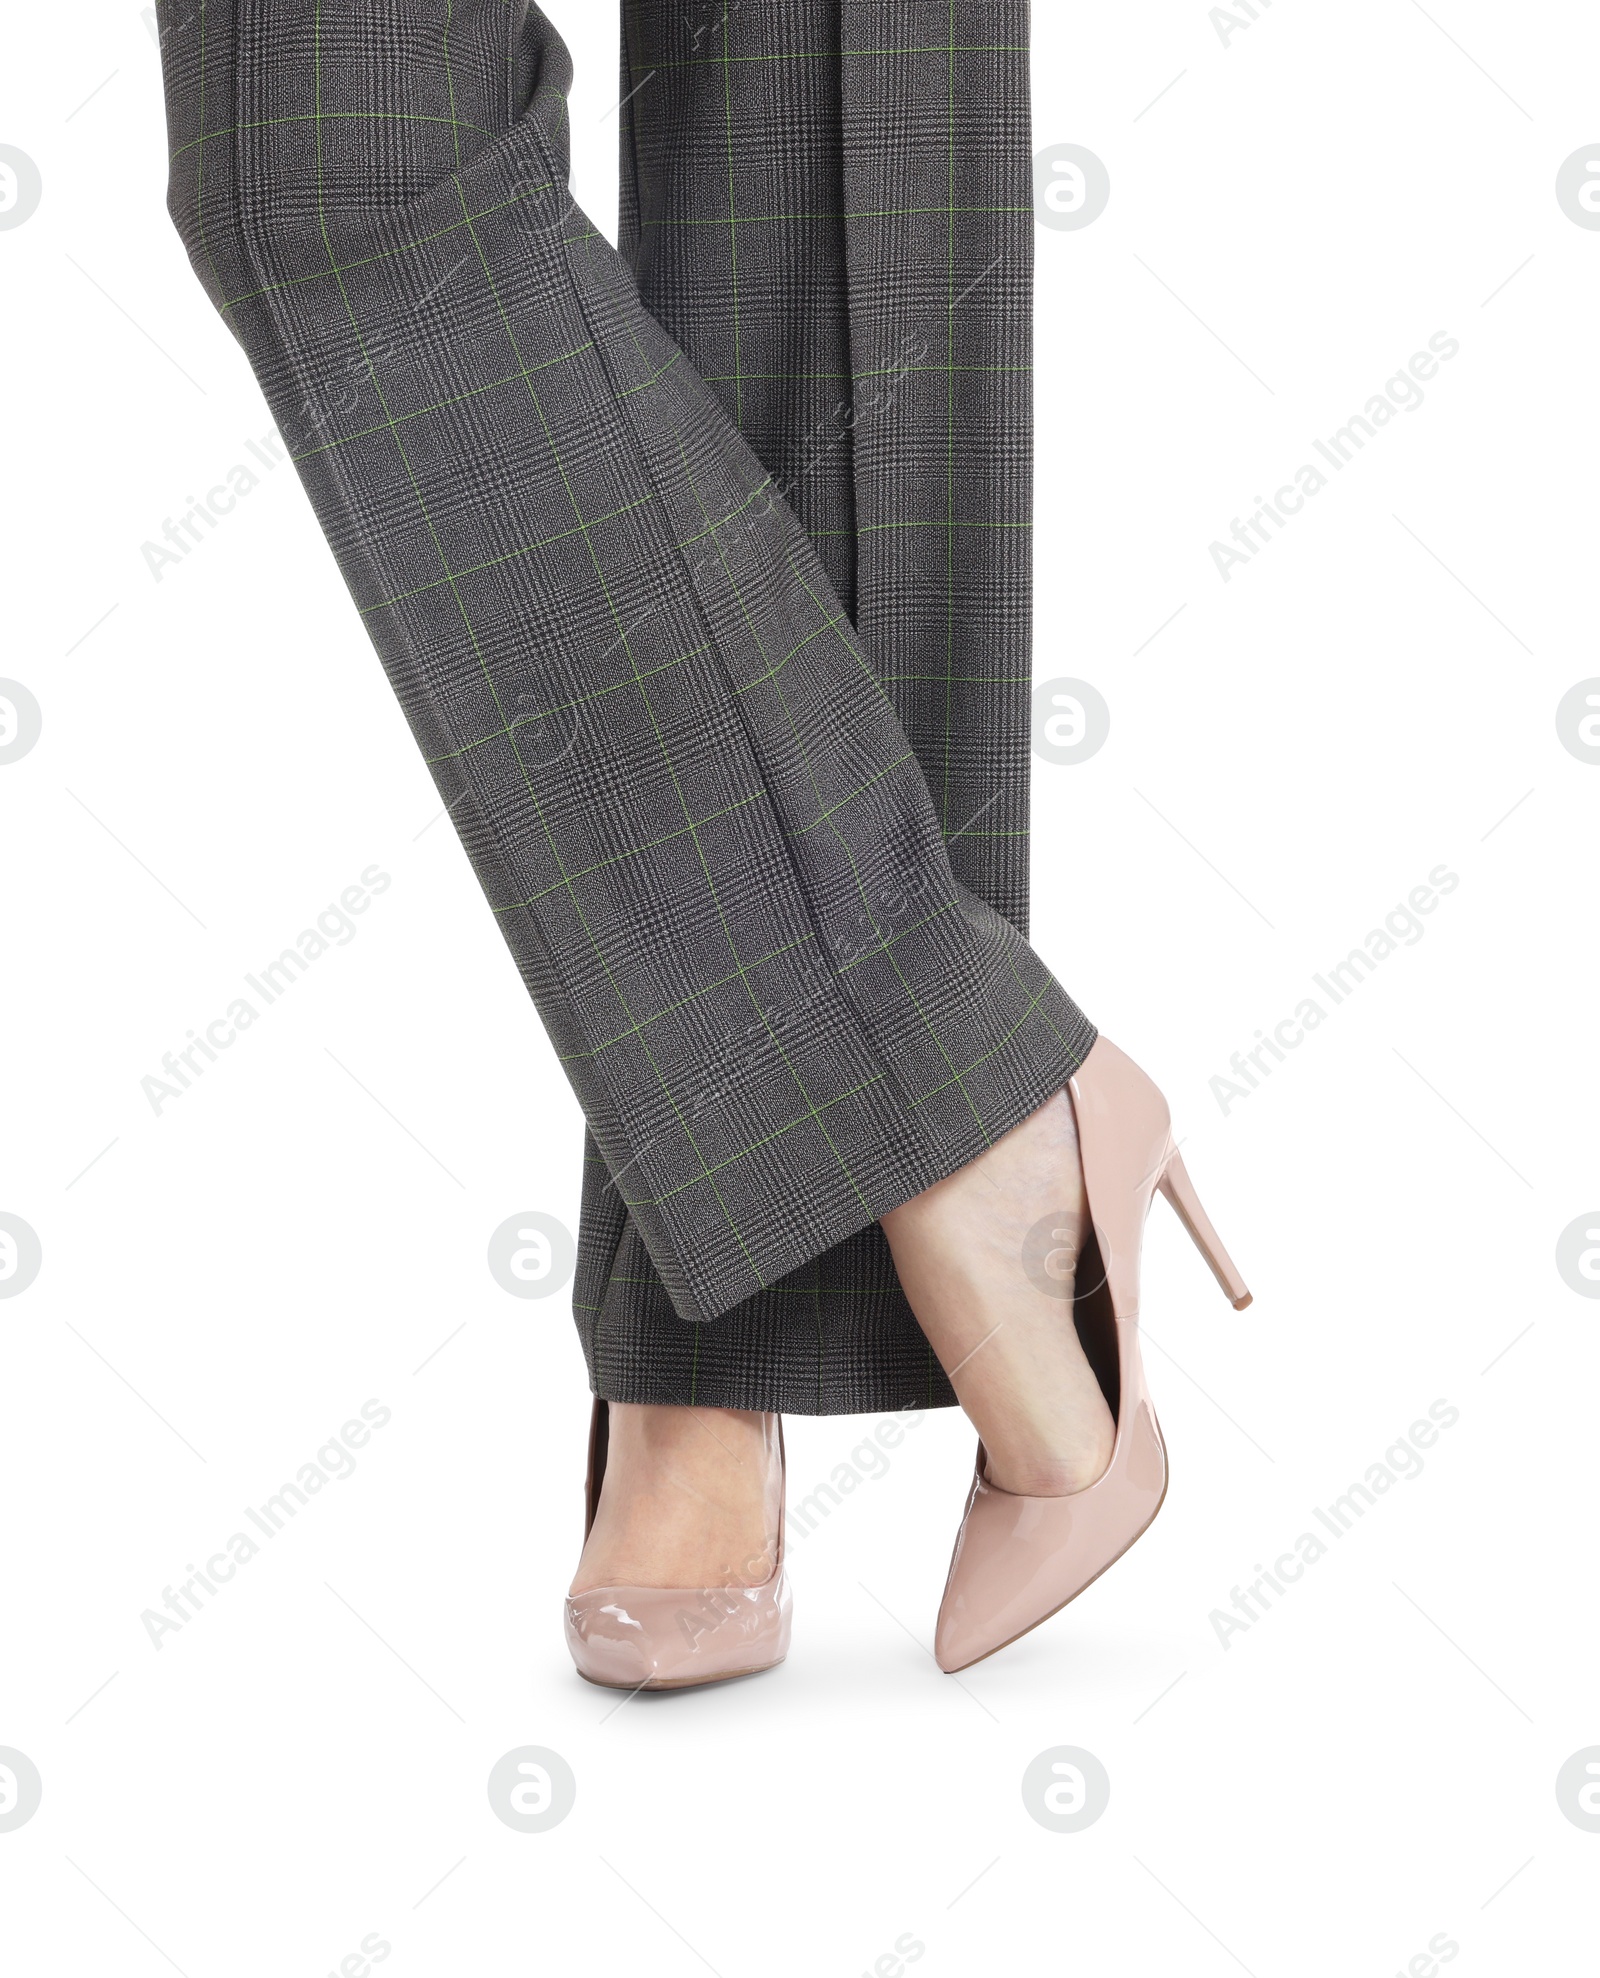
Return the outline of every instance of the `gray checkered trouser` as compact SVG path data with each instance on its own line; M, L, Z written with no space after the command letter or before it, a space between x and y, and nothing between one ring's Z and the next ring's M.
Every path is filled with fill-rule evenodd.
M567 53L547 20L520 0L168 0L161 33L172 150L170 205L200 278L249 355L354 597L590 1124L575 1308L594 1386L607 1397L835 1413L952 1399L897 1286L876 1217L962 1165L1061 1087L1095 1034L1026 943L1030 277L1026 5L1000 0L627 0L623 74L623 254L613 253L567 192Z

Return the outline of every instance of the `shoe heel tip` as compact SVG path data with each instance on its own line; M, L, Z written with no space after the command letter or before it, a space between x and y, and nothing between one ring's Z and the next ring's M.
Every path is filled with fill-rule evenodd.
M1234 1310L1241 1311L1253 1304L1253 1295L1247 1289L1240 1296L1233 1298L1231 1302Z

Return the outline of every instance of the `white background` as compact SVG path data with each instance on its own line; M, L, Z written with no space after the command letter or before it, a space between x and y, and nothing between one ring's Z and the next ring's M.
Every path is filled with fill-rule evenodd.
M1385 1978L1445 1933L1460 1974L1592 1969L1597 1836L1562 1817L1556 1770L1599 1737L1592 1488L1598 1308L1557 1275L1557 1236L1595 1206L1594 823L1600 772L1560 746L1556 703L1594 673L1597 236L1562 214L1554 174L1599 128L1600 22L1583 7L1280 1L1225 43L1198 2L1038 9L1035 144L1085 144L1111 172L1110 207L1083 232L1039 230L1039 677L1088 679L1112 707L1111 740L1088 764L1036 769L1036 943L1085 1007L1169 1092L1189 1166L1257 1294L1235 1317L1164 1210L1149 1232L1148 1352L1175 1480L1150 1536L1065 1615L955 1682L926 1653L973 1442L958 1414L934 1415L793 1551L795 1648L774 1676L620 1708L571 1673L558 1615L579 1542L586 1385L565 1299L513 1301L485 1267L489 1232L529 1208L575 1222L580 1119L290 468L280 468L159 584L140 549L270 427L254 383L166 222L158 52L135 6L19 7L4 30L0 132L43 172L39 212L4 234L6 672L39 698L44 738L0 776L8 966L1 1205L40 1234L42 1274L0 1313L0 1740L38 1765L44 1804L0 1843L4 1962L21 1974L325 1974L376 1931L395 1976L618 1966L678 1974L857 1974L910 1932L928 1976L1002 1967ZM373 861L394 881L339 946L159 1118L139 1084ZM393 1421L201 1615L155 1650L139 1619L373 1396ZM1289 527L1225 585L1207 551L1443 329L1460 354ZM1442 862L1460 886L1260 1088L1224 1112L1210 1083ZM1266 1616L1222 1644L1210 1617L1441 1398L1460 1420ZM577 61L576 190L602 222L614 203L614 10L555 5ZM555 1748L578 1777L575 1812L542 1836L497 1821L484 1788L493 1761L526 1743ZM1054 1745L1087 1747L1110 1772L1110 1810L1084 1833L1047 1832L1022 1804L1023 1767ZM846 1460L870 1422L790 1423L792 1503Z

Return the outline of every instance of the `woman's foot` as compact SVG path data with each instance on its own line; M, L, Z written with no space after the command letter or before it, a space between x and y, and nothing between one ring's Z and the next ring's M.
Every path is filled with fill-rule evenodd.
M601 1587L701 1588L761 1585L773 1572L778 1534L771 1489L776 1418L755 1411L609 1403L609 1441L598 1509L569 1592L576 1595Z
M1110 1461L1116 1424L1073 1326L1072 1280L1087 1228L1087 1208L1072 1100L1062 1091L975 1160L881 1219L907 1299L986 1448L988 1478L1004 1491L1033 1496L1064 1496L1083 1489L1101 1477Z

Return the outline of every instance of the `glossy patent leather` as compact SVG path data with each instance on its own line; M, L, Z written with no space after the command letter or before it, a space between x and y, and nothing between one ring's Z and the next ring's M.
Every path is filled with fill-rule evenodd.
M761 1584L688 1589L607 1585L566 1597L565 1634L578 1674L594 1684L625 1689L673 1689L726 1680L772 1668L784 1660L790 1641L791 1600L784 1562L784 1453L781 1419L769 1413L764 1420L767 1468L763 1530L777 1533L773 1570ZM604 1478L609 1421L607 1402L596 1398L592 1409L586 1501L585 1538L592 1527Z
M1101 1036L1070 1083L1094 1242L1081 1259L1077 1300L1081 1327L1091 1339L1098 1327L1106 1340L1101 1378L1117 1422L1109 1468L1092 1486L1065 1497L1034 1497L1007 1492L987 1479L984 1447L979 1445L974 1479L953 1555L935 1634L935 1658L946 1673L960 1670L1016 1640L1066 1605L1127 1551L1153 1521L1168 1487L1165 1450L1144 1376L1138 1341L1141 1248L1144 1222L1157 1188L1169 1200L1236 1310L1251 1303L1250 1294L1201 1206L1172 1139L1168 1106L1156 1086L1124 1053Z

